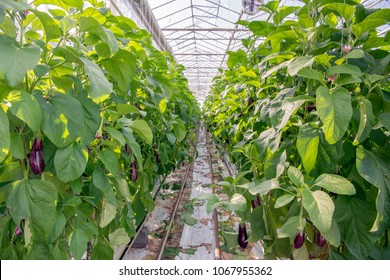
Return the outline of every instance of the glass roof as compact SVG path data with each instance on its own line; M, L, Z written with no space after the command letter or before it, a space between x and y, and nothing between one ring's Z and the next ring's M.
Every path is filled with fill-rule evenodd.
M183 64L186 68L185 74L189 81L190 87L202 104L211 84L212 78L218 74L218 68L225 68L227 57L226 52L229 50L236 50L242 47L241 39L245 38L249 33L240 25L235 24L239 20L269 20L269 14L262 11L253 16L243 12L241 0L147 0L159 25L166 39L173 50L173 54L179 63ZM379 8L390 7L389 0L362 0L361 3L368 7ZM280 5L297 6L301 6L303 2L296 0L282 0Z

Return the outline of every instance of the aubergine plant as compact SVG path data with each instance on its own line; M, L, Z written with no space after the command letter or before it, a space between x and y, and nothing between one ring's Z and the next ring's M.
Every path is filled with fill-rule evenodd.
M30 6L22 1L1 0L0 8L0 259L112 259L115 247L127 242L145 216L154 206L151 192L157 180L165 176L187 158L195 127L200 111L183 75L183 66L176 64L172 56L153 47L152 36L129 19L122 16L114 16L101 2L76 0L58 1L35 0Z
M244 49L229 53L226 70L221 70L205 103L205 118L214 137L221 147L226 150L239 169L236 178L226 178L222 185L229 197L230 201L220 201L215 197L210 198L211 206L221 205L236 212L243 221L250 223L251 229L248 241L263 241L266 258L323 259L390 259L390 79L390 32L385 30L390 21L390 9L368 9L354 1L303 1L302 6L279 8L279 1L270 1L260 8L269 15L271 22L259 21L239 21L242 25L252 31L252 35L243 41ZM251 203L259 194L261 203L258 207L251 208Z

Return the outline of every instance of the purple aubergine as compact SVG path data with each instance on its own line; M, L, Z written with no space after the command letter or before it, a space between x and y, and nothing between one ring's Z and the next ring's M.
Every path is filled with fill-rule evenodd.
M254 102L254 100L251 96L248 100L248 102L247 106L250 107Z
M33 143L32 149L30 154L29 157L30 166L32 171L35 175L39 175L44 171L45 165L42 154L42 141L38 139L35 139Z
M248 239L246 228L246 225L240 223L239 226L238 243L241 248L244 249L247 247L248 243L246 240Z
M130 149L128 145L129 144L125 144L125 151L127 155L130 155Z
M156 148L153 149L153 150L155 158L156 158L157 163L160 163L161 161L160 155L159 154Z
M20 236L24 233L23 232L19 226L16 226L14 231L14 235L16 236Z
M317 231L316 240L317 245L320 247L326 246L325 245L327 242L325 238L323 237L319 231Z
M131 180L132 182L136 182L138 177L138 174L136 161L133 161L131 164Z
M301 248L303 246L305 238L305 234L304 231L299 231L296 235L294 241L294 248L297 249Z
M252 199L251 204L252 204L252 208L254 209L259 206L261 205L261 201L259 196L257 195L255 199Z

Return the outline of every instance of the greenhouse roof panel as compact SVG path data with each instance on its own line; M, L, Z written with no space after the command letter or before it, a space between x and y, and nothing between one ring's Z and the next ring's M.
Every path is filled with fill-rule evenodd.
M189 79L190 88L192 89L200 102L202 103L208 93L209 87L212 82L212 78L218 74L218 68L226 65L227 57L226 52L230 50L235 51L243 47L241 39L245 38L251 33L244 27L235 23L240 20L248 20L246 21L258 20L269 21L270 17L268 13L261 11L253 15L242 12L242 0L147 0L159 25L166 39L173 50L173 54L179 63L183 64L186 68L185 74ZM378 8L389 7L389 2L386 0L363 0L360 2L369 8ZM280 0L280 6L302 6L303 2L296 0ZM294 19L293 14L285 19ZM386 32L387 28L379 31Z

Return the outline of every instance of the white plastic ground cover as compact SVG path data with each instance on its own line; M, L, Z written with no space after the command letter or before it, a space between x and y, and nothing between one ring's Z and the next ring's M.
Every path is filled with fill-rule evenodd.
M186 254L181 252L176 258L176 260L213 260L215 247L214 240L214 235L212 219L212 214L208 214L206 210L206 203L195 203L194 208L194 212L192 215L198 222L194 225L190 226L185 223L180 243L180 247L184 249L195 249L194 254ZM199 135L197 147L198 152L198 156L193 165L193 177L191 189L190 199L193 199L202 194L212 193L211 184L210 167L208 157L206 137L206 132L204 126L202 125L199 131Z

